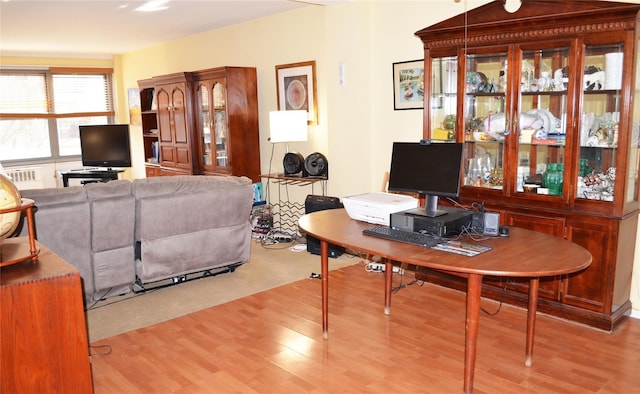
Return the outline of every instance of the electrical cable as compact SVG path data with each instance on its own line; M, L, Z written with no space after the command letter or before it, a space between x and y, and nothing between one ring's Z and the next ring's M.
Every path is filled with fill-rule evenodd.
M502 294L500 300L499 299L499 304L497 308L494 312L490 312L485 309L482 306L481 309L482 311L489 316L493 316L497 315L500 311L503 304L507 289L507 285L509 282L508 280L507 282L503 288Z

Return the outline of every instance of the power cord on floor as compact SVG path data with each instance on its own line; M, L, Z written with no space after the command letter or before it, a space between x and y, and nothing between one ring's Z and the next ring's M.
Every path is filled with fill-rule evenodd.
M481 307L482 311L489 316L494 316L498 314L503 304L507 289L507 284L511 282L508 281L503 288L501 298L500 298L498 307L494 312L490 312L485 309Z

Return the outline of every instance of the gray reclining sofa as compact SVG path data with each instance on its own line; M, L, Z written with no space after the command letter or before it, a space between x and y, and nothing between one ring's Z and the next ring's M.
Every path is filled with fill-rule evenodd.
M22 197L33 199L36 207L34 218L37 240L80 270L83 281L85 303L132 291L134 286L139 289L148 284L168 279L184 278L188 274L235 267L249 260L251 240L250 217L253 200L251 180L245 177L191 176L172 176L89 184L82 186L54 189L28 190L21 192ZM24 227L18 235L26 235Z

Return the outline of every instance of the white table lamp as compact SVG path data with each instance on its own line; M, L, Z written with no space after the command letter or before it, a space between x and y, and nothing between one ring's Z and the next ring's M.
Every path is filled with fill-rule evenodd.
M288 142L301 141L307 141L308 137L307 134L308 130L307 121L307 112L303 110L289 110L285 111L272 111L269 113L270 121L270 142L275 143L286 142L286 150L288 153Z

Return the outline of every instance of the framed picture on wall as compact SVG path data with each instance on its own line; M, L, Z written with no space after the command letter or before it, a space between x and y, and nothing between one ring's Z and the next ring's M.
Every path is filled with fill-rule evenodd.
M394 100L394 110L415 109L422 109L424 100L424 60L415 60L413 61L397 62L393 64L393 78Z
M307 111L307 118L309 126L318 124L317 107L316 78L315 71L315 61L302 62L280 65L275 66L276 71L278 110L303 110Z

